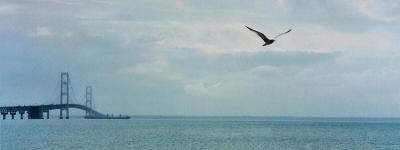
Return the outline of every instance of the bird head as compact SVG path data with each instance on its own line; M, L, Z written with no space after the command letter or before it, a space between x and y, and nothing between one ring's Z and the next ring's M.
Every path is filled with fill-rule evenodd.
M267 42L269 44L267 45L274 43L275 41L276 40L272 39Z
M265 44L263 46L269 45L273 43L274 43L275 40L272 39L272 40L265 41Z

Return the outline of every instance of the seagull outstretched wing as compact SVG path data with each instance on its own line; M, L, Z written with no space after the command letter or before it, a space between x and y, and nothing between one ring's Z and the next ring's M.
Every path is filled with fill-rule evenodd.
M273 39L276 39L281 36L290 32L291 31L293 30L291 29L289 29L289 30L274 37Z
M245 27L254 32L266 42L270 40L271 39L269 39L262 33L251 28L247 26L245 26Z

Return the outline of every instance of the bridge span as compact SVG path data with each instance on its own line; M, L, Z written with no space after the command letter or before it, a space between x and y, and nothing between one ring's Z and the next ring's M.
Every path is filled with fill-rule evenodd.
M69 74L66 72L61 72L61 82L59 99L60 103L58 104L44 104L40 105L8 106L0 107L0 112L3 118L3 120L6 119L6 115L10 114L12 119L14 119L18 112L20 115L20 119L23 119L23 116L26 112L28 115L28 119L44 119L43 114L46 113L46 118L49 119L49 114L50 110L60 110L60 114L59 118L63 120L63 112L66 111L65 119L69 119L69 108L73 108L82 110L86 112L84 119L129 119L130 117L121 115L117 116L105 114L103 114L93 109L93 101L92 86L86 86L86 94L85 92L86 103L85 105L70 103L70 83Z
M0 107L0 112L4 120L5 118L6 120L6 115L10 114L13 120L15 117L15 115L20 114L20 119L23 119L23 115L25 114L25 111L28 115L28 119L44 119L43 115L45 112L48 120L49 118L49 114L50 110L62 109L71 108L79 109L88 112L89 115L85 116L86 119L127 119L130 117L128 116L121 116L105 115L101 113L86 106L78 104L51 104L47 105L39 105L19 106L12 106Z

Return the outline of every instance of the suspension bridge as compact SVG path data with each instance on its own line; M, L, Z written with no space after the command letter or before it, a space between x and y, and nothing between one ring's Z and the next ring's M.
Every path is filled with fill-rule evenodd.
M115 115L117 116L106 114L100 113L94 109L93 96L92 86L86 86L85 91L85 103L81 105L76 97L73 89L71 85L71 81L68 72L62 72L60 81L57 85L53 93L47 101L40 105L30 105L8 106L0 107L0 112L3 118L3 120L6 119L8 114L11 115L11 119L15 119L17 112L20 116L20 119L24 119L24 114L27 113L28 115L28 119L44 119L43 113L46 113L46 118L49 119L50 117L50 110L59 110L59 118L63 119L65 113L65 119L69 119L69 109L72 108L81 110L85 111L84 119L129 119L129 116ZM59 90L59 95L55 94L54 93L58 93Z

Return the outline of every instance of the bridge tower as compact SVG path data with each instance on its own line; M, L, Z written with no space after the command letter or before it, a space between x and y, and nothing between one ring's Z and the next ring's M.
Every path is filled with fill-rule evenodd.
M66 119L69 119L69 80L69 76L68 72L62 72L61 75L61 82L60 99L60 104L65 104L68 106L65 108L60 109L60 119L63 119L63 112L65 109L66 113Z
M92 86L86 86L85 94L86 100L86 106L90 108L92 108L92 103L93 99L92 94L93 96L92 91ZM93 115L92 112L88 111L86 111L86 116L90 116Z

